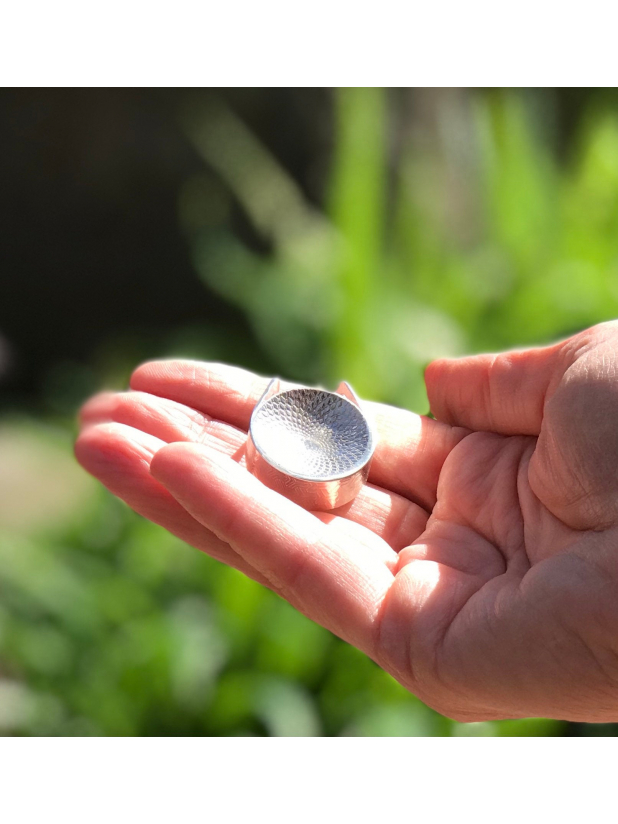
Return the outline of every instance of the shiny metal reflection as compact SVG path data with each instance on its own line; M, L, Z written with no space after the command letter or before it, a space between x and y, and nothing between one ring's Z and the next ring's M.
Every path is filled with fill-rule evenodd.
M357 495L368 476L371 459L375 448L375 438L372 428L363 412L359 401L349 384L342 382L336 392L304 387L281 390L279 379L273 379L253 411L247 444L247 461L249 470L264 483L309 510L330 510L349 502Z

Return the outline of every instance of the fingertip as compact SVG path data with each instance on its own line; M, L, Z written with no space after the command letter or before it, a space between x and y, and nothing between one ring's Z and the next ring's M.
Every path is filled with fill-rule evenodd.
M180 442L175 442L170 444L165 445L158 450L153 457L150 464L150 473L156 479L163 483L170 474L175 475L179 468L179 464L185 465L187 448L192 445Z
M74 454L78 463L89 473L95 475L99 474L102 466L109 464L112 460L112 454L114 450L113 444L107 436L102 426L90 425L83 429L78 436L74 445Z
M87 469L85 463L89 450L87 435L89 434L87 430L82 430L78 436L73 446L73 450L75 458L82 468Z
M453 359L444 358L440 358L432 361L427 364L424 370L424 376L425 384L427 388L436 386L448 371L453 362Z
M438 359L429 361L424 365L423 370L423 374L426 381L432 376L437 367L439 369L439 365L442 359Z
M104 420L105 416L113 413L113 408L116 397L116 393L109 391L103 391L96 394L83 403L78 412L78 424L83 427Z
M191 370L195 371L198 363L190 360L162 359L146 361L134 369L129 380L130 389L151 393L156 395L179 383L191 383Z
M159 390L166 391L179 385L190 387L205 380L203 373L205 371L230 370L235 368L222 364L205 362L187 359L161 359L147 361L134 369L129 380L129 388L157 394Z
M432 417L437 418L442 410L440 402L441 396L441 390L450 365L453 362L445 358L441 358L430 362L426 367L424 373L424 378L426 390Z
M152 360L141 364L133 370L129 380L129 387L134 390L145 390L148 385L149 385L150 379L154 371L161 368L163 361L156 361Z
M188 477L194 476L202 469L224 465L230 462L230 458L214 449L205 445L185 442L174 442L160 448L153 457L150 463L150 471L153 477L165 485L176 484L180 482L185 482Z
M163 442L157 438L127 425L113 422L95 423L84 428L76 440L74 447L74 454L79 464L87 471L100 479L121 475L136 463L148 466Z

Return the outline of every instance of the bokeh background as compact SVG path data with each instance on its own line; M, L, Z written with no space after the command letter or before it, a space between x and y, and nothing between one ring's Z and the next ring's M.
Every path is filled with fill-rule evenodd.
M272 594L138 517L83 473L72 457L76 410L83 399L100 388L125 388L132 368L143 359L177 355L229 362L297 381L331 386L346 377L363 396L427 412L422 369L433 357L547 342L618 314L618 95L614 90L318 89L208 90L0 90L0 733L12 735L129 735L414 736L615 735L614 725L578 725L540 719L462 725L427 709L368 659L304 618Z

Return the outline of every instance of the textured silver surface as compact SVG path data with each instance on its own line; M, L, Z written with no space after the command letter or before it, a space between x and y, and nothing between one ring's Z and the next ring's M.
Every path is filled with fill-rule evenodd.
M373 444L370 429L360 409L341 395L316 389L301 388L284 391L270 398L257 407L251 422L251 435L258 451L272 466L293 477L319 482L348 476L360 470L371 457Z

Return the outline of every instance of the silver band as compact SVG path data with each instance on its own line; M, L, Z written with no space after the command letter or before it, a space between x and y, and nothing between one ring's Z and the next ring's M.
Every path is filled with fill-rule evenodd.
M372 427L363 412L359 401L349 384L342 382L336 392L303 387L282 390L279 379L273 379L253 411L247 443L247 463L249 470L265 484L307 509L325 511L344 505L356 496L367 479L375 445L375 436Z

